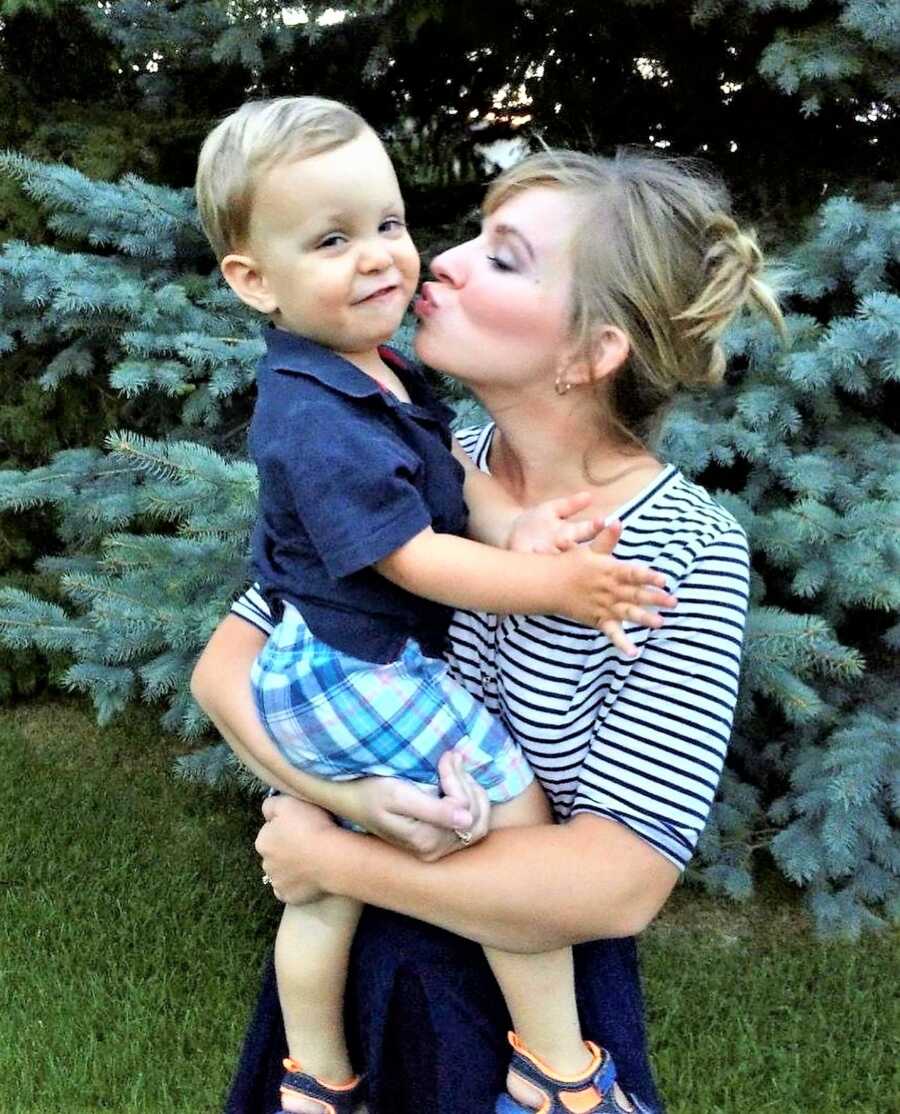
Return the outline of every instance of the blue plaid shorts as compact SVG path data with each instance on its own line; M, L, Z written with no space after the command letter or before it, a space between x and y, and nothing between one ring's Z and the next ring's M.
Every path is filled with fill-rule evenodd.
M444 752L453 748L494 804L518 796L534 778L524 754L505 729L463 686L449 676L446 662L426 657L411 638L398 659L387 664L370 663L339 651L313 636L297 608L285 603L284 615L252 666L251 683L259 715L283 756L294 766L310 774L334 780L347 780L372 775L398 777L437 788L437 762Z

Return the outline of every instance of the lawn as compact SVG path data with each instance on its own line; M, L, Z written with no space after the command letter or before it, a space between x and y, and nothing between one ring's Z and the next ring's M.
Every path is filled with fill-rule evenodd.
M108 729L97 729L81 702L59 699L0 713L0 812L3 816L0 877L0 1114L88 1114L217 1114L254 993L259 965L276 921L276 909L261 882L252 846L256 810L240 798L214 795L176 781L169 772L174 741L159 736L152 715L135 713ZM763 901L739 910L686 890L676 894L659 923L645 935L642 948L654 1058L671 1114L806 1114L900 1114L900 940L894 934L853 945L816 942L810 935L795 897L772 884Z

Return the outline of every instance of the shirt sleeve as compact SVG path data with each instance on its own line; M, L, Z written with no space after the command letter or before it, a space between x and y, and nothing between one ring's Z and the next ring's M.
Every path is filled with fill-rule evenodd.
M415 482L423 464L415 452L383 424L360 413L332 423L329 408L309 408L290 426L298 430L296 448L287 453L282 446L271 446L272 466L265 469L266 481L282 489L273 493L285 506L291 506L330 576L342 578L378 562L432 524L432 514Z
M271 634L275 626L270 608L261 593L259 584L255 583L233 602L230 612L254 626L267 636Z
M749 558L745 534L737 526L704 547L693 560L675 590L679 600L676 610L666 614L664 628L648 631L638 660L631 665L618 692L611 693L599 714L590 750L581 770L571 813L591 813L619 820L681 869L687 865L708 816L722 771L737 700L741 655L749 591Z

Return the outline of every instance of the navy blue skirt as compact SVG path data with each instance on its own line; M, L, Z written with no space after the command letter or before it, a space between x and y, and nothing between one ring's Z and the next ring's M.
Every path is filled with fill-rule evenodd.
M347 1036L355 1066L367 1073L369 1114L493 1114L496 1097L503 1089L510 1052L505 1036L510 1026L507 1010L480 947L440 929L376 908L366 907L356 934L347 993ZM579 1011L584 1034L609 1049L617 1066L621 1085L654 1111L663 1111L648 1062L643 1005L634 939L594 941L574 948ZM225 1106L225 1114L271 1114L280 1109L278 1088L283 1072L281 1060L287 1053L271 959Z

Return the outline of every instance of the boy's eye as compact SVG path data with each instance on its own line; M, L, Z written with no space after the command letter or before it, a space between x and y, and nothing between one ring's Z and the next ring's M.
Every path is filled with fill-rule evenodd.
M322 238L316 246L320 249L338 246L344 242L346 238L342 234L336 233L332 233Z
M395 232L404 228L405 228L405 222L398 217L389 217L384 220L380 226L380 231L385 232Z
M493 268L503 272L511 272L515 271L515 266L509 262L496 255L489 254L487 258Z

